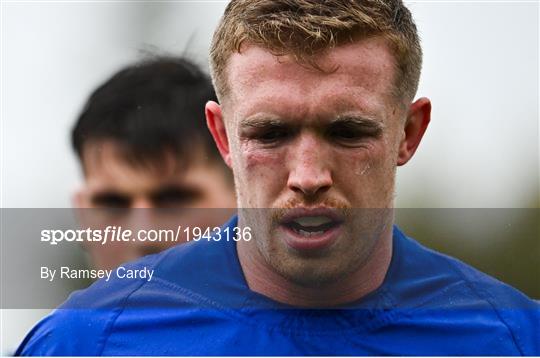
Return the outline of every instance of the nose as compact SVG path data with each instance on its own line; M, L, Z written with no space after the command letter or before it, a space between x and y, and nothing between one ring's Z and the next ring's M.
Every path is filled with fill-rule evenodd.
M155 214L155 207L150 199L145 197L146 196L142 195L134 198L128 214L124 219L124 225L130 229L134 231L142 230L157 229L155 226Z
M287 184L289 189L306 196L314 196L325 192L332 186L333 182L330 168L331 162L331 158L326 151L324 144L313 134L301 134L297 141L296 145L292 147L292 151L288 165L289 169L289 175Z
M154 209L154 206L151 200L143 195L137 196L133 199L131 207L129 211L129 215L126 219L126 225L135 230L149 228L151 228L153 220L154 210L147 210L150 209Z
M144 196L138 196L134 198L134 199L131 206L132 208L141 209L147 209L155 207L152 201L152 200Z

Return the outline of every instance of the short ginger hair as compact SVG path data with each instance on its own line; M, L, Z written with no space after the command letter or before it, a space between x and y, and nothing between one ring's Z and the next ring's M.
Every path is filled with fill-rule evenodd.
M393 95L399 99L410 101L414 98L418 85L422 62L422 52L416 26L409 11L401 0L232 0L226 8L223 16L214 34L210 52L210 60L211 74L218 98L222 100L229 92L226 69L229 58L235 52L240 53L242 44L250 44L264 48L276 55L291 55L298 63L323 70L317 66L315 57L329 49L369 37L381 36L386 39L395 58L396 75Z

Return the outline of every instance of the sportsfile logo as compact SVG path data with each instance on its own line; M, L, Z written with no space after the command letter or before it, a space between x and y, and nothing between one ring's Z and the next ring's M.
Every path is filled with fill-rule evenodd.
M126 229L120 226L108 226L103 229L70 229L66 230L50 229L45 229L41 231L41 237L40 241L52 245L57 245L63 242L87 242L100 243L104 245L109 242L180 242L205 240L212 241L219 241L223 240L230 241L250 241L252 237L251 227L235 227L231 229L228 227L223 228L219 227L210 228L192 227L186 227L178 226L176 230L170 229L142 229L134 231L130 229Z

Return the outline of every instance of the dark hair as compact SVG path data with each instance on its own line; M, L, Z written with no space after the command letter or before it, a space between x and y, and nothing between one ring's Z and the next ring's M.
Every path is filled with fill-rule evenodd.
M158 57L135 64L123 69L115 74L92 93L82 111L72 131L72 145L82 162L85 144L109 140L119 144L126 159L132 164L148 164L159 165L165 153L171 153L186 165L194 154L193 149L203 149L208 159L221 161L205 122L204 111L205 103L210 100L217 100L209 77L194 64L186 59L171 57Z

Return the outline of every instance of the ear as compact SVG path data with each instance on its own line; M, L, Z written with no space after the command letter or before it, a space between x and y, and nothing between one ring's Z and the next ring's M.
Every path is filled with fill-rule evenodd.
M225 126L224 124L223 117L220 105L213 101L206 102L205 111L207 125L211 133L219 151L226 164L231 168L231 161L229 144Z
M430 121L431 111L431 103L429 99L423 97L411 104L405 125L404 132L404 137L401 142L399 148L397 165L400 166L406 164L413 156L417 149Z

